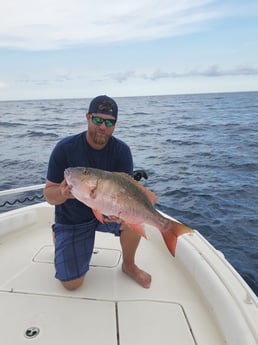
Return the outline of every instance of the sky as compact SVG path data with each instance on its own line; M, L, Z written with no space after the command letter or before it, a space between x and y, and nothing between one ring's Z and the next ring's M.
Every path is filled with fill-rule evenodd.
M89 98L101 94L107 94L113 97L219 92L258 91L258 0L252 0L119 0L0 0L0 100L46 99L69 98Z

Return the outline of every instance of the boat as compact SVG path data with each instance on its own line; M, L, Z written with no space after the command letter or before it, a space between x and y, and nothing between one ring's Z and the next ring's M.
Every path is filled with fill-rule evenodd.
M54 246L52 241L51 226L54 220L54 207L43 200L24 206L0 213L0 343L6 345L35 344L54 345L81 344L100 345L157 345L161 344L178 345L258 345L258 298L239 274L225 258L221 252L216 249L196 230L192 233L183 235L178 238L175 257L170 254L159 233L151 227L146 228L147 240L142 239L137 252L137 264L152 275L152 286L145 290L121 271L121 252L119 239L109 234L97 233L90 269L86 276L84 284L76 291L67 291L54 276ZM44 185L29 186L0 192L1 198L26 192L33 193L43 189Z

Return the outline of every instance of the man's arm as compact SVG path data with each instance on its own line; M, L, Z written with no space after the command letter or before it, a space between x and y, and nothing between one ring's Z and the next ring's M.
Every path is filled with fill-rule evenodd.
M54 205L58 205L63 203L68 199L73 199L74 197L72 193L71 194L71 189L72 187L68 185L65 179L60 183L54 183L48 180L47 179L46 184L44 190L44 194L46 199L48 203Z

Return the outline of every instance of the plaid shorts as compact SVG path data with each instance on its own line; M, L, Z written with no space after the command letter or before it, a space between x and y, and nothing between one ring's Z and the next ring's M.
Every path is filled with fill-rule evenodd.
M61 281L70 281L84 276L89 269L89 264L93 251L96 231L107 232L112 233L118 237L120 234L120 224L114 223L115 222L103 224L95 219L87 223L72 225L55 223L52 227L55 239L55 261L56 273L55 277Z

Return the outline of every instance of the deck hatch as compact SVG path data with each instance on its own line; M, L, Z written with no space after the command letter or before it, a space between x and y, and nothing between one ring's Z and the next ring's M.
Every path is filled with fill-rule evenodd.
M90 266L97 267L104 267L109 268L116 267L119 263L121 256L121 251L117 249L113 249L105 248L95 247L93 253L90 263ZM54 246L52 245L46 245L42 247L39 250L36 254L33 259L33 262L37 263L41 263L54 264Z
M37 345L56 344L69 345L73 344L80 345L88 344L97 345L112 345L117 344L117 342L115 303L107 301L97 301L81 299L46 296L24 294L12 293L0 293L0 321L1 327L0 344L9 345L39 344ZM102 331L95 331L98 329Z
M194 345L196 344L194 340L183 310L179 304L151 301L124 301L118 303L117 309L120 344L125 345L137 344L146 345L155 345L159 344L166 345L177 344L177 340L180 339L180 345Z

